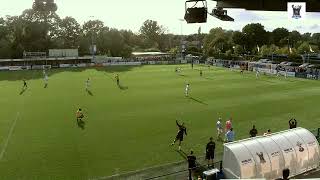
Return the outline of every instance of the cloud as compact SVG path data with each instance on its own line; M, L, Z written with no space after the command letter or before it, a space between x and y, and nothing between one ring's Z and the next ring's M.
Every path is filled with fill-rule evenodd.
M315 24L311 26L310 29L318 29L320 26L317 24Z
M241 22L250 22L261 21L266 20L266 18L256 13L251 11L241 10L229 10L229 12L230 16L234 18L236 20L234 21Z
M54 0L58 5L58 13L60 17L71 16L77 19L81 24L85 21L92 19L90 16L94 16L94 18L102 20L106 26L122 29L130 29L137 33L145 19L150 19L158 21L162 25L168 28L169 32L179 35L182 30L184 34L192 34L197 32L200 25L204 34L207 33L211 28L220 27L227 30L240 30L246 25L250 23L260 23L264 26L266 30L271 31L276 28L283 27L292 30L298 30L303 33L308 31L313 32L320 32L319 21L320 17L320 13L307 13L306 21L292 21L288 20L287 12L253 11L247 11L243 9L227 9L229 15L235 19L235 22L227 22L221 21L211 16L208 16L208 22L201 24L191 24L181 23L179 19L183 18L185 12L184 1L180 0L176 1L168 0L139 0L139 4L137 1L118 1L94 0L86 1L72 0L62 1L64 0ZM0 8L0 16L9 15L19 15L24 9L32 7L32 1L11 0L1 5ZM216 1L208 1L209 12L216 6ZM77 8L74 7L76 3Z
M308 12L307 14L307 18L316 19L320 19L320 13L316 13L312 12L314 13Z

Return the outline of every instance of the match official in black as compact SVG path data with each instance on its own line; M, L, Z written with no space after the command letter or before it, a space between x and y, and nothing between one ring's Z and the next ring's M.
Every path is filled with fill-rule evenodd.
M214 142L212 137L211 137L209 142L206 147L206 158L208 161L208 167L210 167L210 164L213 168L214 167L214 163L215 151L215 142ZM211 164L210 163L211 160Z
M189 179L192 180L193 172L195 171L196 167L196 157L194 155L192 150L191 149L190 155L187 156L188 165L189 175Z

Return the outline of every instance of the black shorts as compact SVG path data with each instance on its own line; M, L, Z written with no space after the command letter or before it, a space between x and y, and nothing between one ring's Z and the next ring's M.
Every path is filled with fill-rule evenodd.
M176 140L183 141L183 135L178 134L176 137Z
M209 160L213 160L214 158L214 152L206 152L206 159Z

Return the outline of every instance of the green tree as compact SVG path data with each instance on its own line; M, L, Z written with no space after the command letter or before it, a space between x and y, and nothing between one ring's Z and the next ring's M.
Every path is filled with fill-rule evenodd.
M308 45L311 45L307 42L302 43L298 48L297 51L300 55L301 54L310 53L310 46Z
M70 17L64 17L66 18L62 19L59 25L60 29L59 30L59 36L62 41L62 46L60 47L67 48L78 48L79 44L79 39L81 31L81 29L80 25L74 18Z
M82 27L82 32L86 35L90 36L92 35L91 33L96 36L98 34L102 31L104 27L104 23L102 21L98 20L88 20L90 21L85 22Z
M239 45L235 45L237 46L234 46L234 54L238 55L242 55L246 53L243 47L244 46Z
M108 27L103 27L100 31L96 38L96 41L98 54L104 54L102 55L110 54L108 55L112 56L111 49L112 46L112 42L110 30ZM90 45L91 44L87 45L90 46ZM122 42L122 39L121 40Z
M271 44L273 45L265 45L260 48L260 55L265 56L274 54L278 52L279 51L279 47L275 46L277 45Z
M242 45L240 46L244 47L246 43L246 38L244 34L245 33L243 33L239 31L236 31L232 33L232 39L233 43L237 44L238 45Z
M302 37L302 41L309 42L311 41L311 33L306 33L302 34L301 39Z
M171 48L169 52L170 53L174 55L175 56L176 56L178 52L178 48L176 46L175 48Z
M312 38L311 43L313 44L319 47L320 47L320 33L315 33L313 34L311 40Z
M55 12L57 9L57 7L56 2L55 4L53 0L35 0L33 4L33 9L37 11L46 12L51 11Z
M281 47L285 45L287 45L287 40L289 36L289 31L285 28L277 28L272 31L272 40L273 44L277 45L277 46Z
M204 51L206 55L211 56L218 53L224 53L228 50L232 48L232 32L230 31L226 31L221 28L213 28L215 29L211 29L209 33L204 39Z
M28 9L23 12L15 22L18 28L17 33L22 33L20 37L19 42L22 46L23 50L30 51L46 51L50 48L57 47L54 43L59 36L59 25L60 19L58 15L54 12L47 12L37 11L33 9Z
M268 40L267 33L263 26L259 23L254 23L246 25L242 30L242 34L243 33L245 37L245 41L246 49L248 50L254 48L258 47L256 46L261 46L265 44L267 44Z
M291 33L290 31L288 38L289 38L289 42L291 47L296 47L299 41L301 41L302 38L300 33L297 31L292 31Z
M162 48L162 38L165 32L165 30L163 26L159 25L157 21L150 20L146 20L143 24L140 29L140 33L143 38L145 43L145 47L148 48L154 47L155 48Z
M1 18L0 19L0 58L10 58L11 53L11 49L10 44L11 46L10 37L10 31L6 23L5 19Z
M90 54L91 52L91 45L97 45L97 52L98 53L100 53L101 49L103 49L103 46L102 48L98 46L97 44L98 38L98 34L102 32L103 31L105 27L103 22L99 20L89 20L82 25L80 37L79 41L80 46L79 50L80 49L81 54Z

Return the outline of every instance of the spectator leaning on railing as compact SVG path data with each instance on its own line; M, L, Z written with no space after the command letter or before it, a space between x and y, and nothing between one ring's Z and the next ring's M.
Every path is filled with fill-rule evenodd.
M226 142L233 142L235 137L235 134L232 127L230 130L229 129L225 135L226 137Z
M290 119L289 122L289 128L292 129L297 127L297 120L295 119Z
M266 132L262 135L267 136L272 134L270 129L268 129L267 132Z
M256 136L258 133L257 128L256 130L255 125L252 126L254 127L250 130L249 135L250 133L250 137L256 137Z

